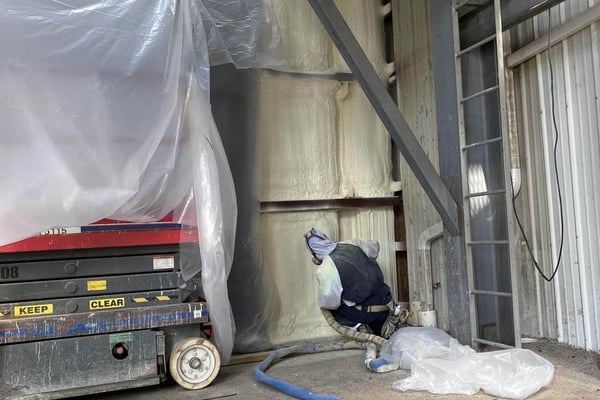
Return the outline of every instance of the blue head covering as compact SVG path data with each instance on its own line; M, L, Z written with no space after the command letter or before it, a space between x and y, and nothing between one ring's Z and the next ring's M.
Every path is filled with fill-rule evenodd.
M319 260L323 260L323 258L331 253L336 247L337 243L330 240L325 234L318 230L313 228L304 234L305 240L308 248L312 255Z

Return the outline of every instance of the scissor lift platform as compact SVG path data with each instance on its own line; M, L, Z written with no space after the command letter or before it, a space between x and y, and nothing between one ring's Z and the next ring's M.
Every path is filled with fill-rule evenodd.
M170 375L185 388L196 389L208 385L218 373L220 363L218 351L204 336L202 326L209 323L207 304L189 295L198 292L196 283L183 281L180 274L182 248L187 252L198 251L197 235L178 224L104 224L97 226L53 230L36 237L0 248L0 381L0 399L53 399L158 384Z

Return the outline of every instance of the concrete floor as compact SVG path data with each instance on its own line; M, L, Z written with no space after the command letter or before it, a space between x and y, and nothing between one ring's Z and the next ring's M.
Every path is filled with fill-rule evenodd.
M335 352L306 355L286 358L272 366L268 371L271 376L282 379L318 393L334 396L348 400L357 399L425 399L429 398L450 399L466 398L466 396L448 395L440 396L422 392L397 393L391 390L392 383L409 375L409 371L397 371L385 374L377 374L367 371L363 364L363 352L359 350L347 350ZM221 367L221 373L209 387L196 391L188 391L172 383L160 386L85 397L88 400L144 400L189 399L199 400L222 399L257 400L282 400L292 398L253 380L253 370L257 363ZM600 371L597 365L597 354L575 349L549 341L540 341L523 346L539 353L555 365L555 376L551 386L530 397L530 399L600 399ZM481 392L467 398L476 399L494 399Z

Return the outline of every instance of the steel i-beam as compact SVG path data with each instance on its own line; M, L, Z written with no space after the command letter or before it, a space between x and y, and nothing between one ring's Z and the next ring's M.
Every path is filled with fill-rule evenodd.
M495 19L493 1L489 1L488 3L462 17L460 23L460 36L461 44L463 48L475 43L494 33ZM501 4L502 24L504 30L516 25L564 1L565 0L502 0Z
M375 110L417 179L432 202L449 232L456 235L460 234L460 227L457 203L453 199L448 189L427 156L372 65L332 0L308 0L311 6L351 70Z

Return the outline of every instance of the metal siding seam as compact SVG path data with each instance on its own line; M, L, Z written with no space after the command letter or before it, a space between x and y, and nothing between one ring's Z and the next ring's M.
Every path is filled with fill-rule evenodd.
M584 190L586 197L586 207L588 211L585 220L589 235L583 239L587 241L586 246L590 252L588 260L585 266L587 287L585 298L588 304L587 339L587 350L599 351L598 330L598 309L594 295L595 289L598 284L598 275L594 274L594 262L600 258L597 245L599 238L597 220L599 199L594 190L586 190L590 188L594 188L597 175L595 173L600 166L594 153L594 149L599 149L598 136L592 133L598 130L598 122L594 108L596 93L594 83L594 69L592 49L591 27L581 32L581 52L584 63L579 63L585 75L583 85L581 86L584 103L586 118L580 120L586 123L585 129L586 145L583 149L586 153L588 162L583 163L587 170L585 175L586 183Z
M545 75L542 66L547 53L545 52L535 57L535 71L536 75L530 77L530 84L535 86L538 90L537 96L532 99L539 106L536 130L532 134L539 132L538 139L534 141L538 143L541 136L541 153L535 152L536 165L541 165L544 172L542 178L544 183L540 185L540 190L544 190L546 194L545 199L540 196L540 192L536 192L531 194L539 204L543 205L546 218L547 226L545 226L547 234L550 238L549 243L542 241L540 245L543 265L553 265L556 261L552 249L552 243L556 243L555 230L551 228L554 219L554 200L551 194L551 168L549 162L547 137L545 133L547 130L546 118L547 112L545 105L544 86L548 78L542 79ZM565 337L565 326L563 323L564 316L563 303L566 304L566 296L560 289L563 278L561 270L556 276L554 282L554 293L550 293L554 298L555 310L557 322L557 337L559 341L563 342ZM533 19L534 38L539 38L540 25L548 25L543 21L546 14L542 14L538 17ZM538 276L538 282L545 286L541 281L541 277ZM541 212L536 208L531 209L537 213Z
M529 222L532 244L533 253L538 260L541 257L538 251L536 222L535 213L536 207L534 207L534 194L539 192L533 189L537 182L532 176L534 171L535 159L533 165L531 161L534 157L530 157L530 149L532 149L530 142L530 135L525 133L524 138L525 155L526 180L528 187L528 193L527 200L529 207ZM520 89L522 98L521 103L523 108L522 113L523 125L527 132L531 132L535 130L529 125L532 124L528 116L533 112L529 108L529 99L534 97L529 94L529 85L532 81L527 70L531 69L530 67L531 63L526 63L519 66L519 72L522 78L520 80ZM534 278L537 321L538 321L538 335L543 335L542 319L540 278L538 274L534 272Z
M592 75L594 82L594 98L596 109L596 132L589 132L597 141L600 136L600 40L599 36L600 22L596 22L590 26L590 32L592 64L593 68ZM596 350L600 350L600 266L596 261L592 265L592 276L596 278L594 280L593 297L595 301L594 315L595 321L595 330ZM600 188L600 161L597 157L593 157L595 162L593 171L595 171L594 188ZM596 231L598 235L596 238L596 249L598 241L600 241L600 212L596 213ZM600 196L596 196L596 207L598 208L600 204ZM592 147L598 152L600 151L600 143ZM600 1L595 1L594 4L600 4Z
M584 100L580 89L582 77L580 69L582 64L578 50L578 43L580 39L580 34L563 42L563 56L565 67L565 97L569 105L566 111L569 140L568 145L572 171L565 171L565 176L571 180L573 187L572 193L573 197L573 211L575 215L575 249L577 256L577 263L572 270L578 280L574 280L574 298L579 299L579 305L576 309L577 321L577 346L589 349L590 329L587 274L585 268L589 261L589 250L584 244L589 234L586 218L587 213L586 196L584 192L586 175L585 167L586 163L582 132L585 132L584 125Z
M565 195L563 200L563 211L567 224L565 237L566 249L570 253L569 262L563 264L567 269L565 273L568 283L565 287L568 291L566 298L571 302L567 304L567 314L569 326L569 344L579 347L583 346L585 340L582 336L583 324L581 305L581 291L578 267L574 267L579 263L579 255L577 245L578 220L576 214L574 181L569 178L573 175L571 167L574 163L571 157L569 139L571 138L572 130L569 125L569 109L572 105L566 95L571 92L570 85L570 80L566 78L568 63L567 55L569 47L566 42L562 42L560 48L560 54L550 55L553 59L555 82L556 115L559 134L561 135L559 146L559 172ZM552 136L551 130L546 133L551 141ZM556 222L552 225L557 226Z
M551 192L552 184L552 170L550 164L549 153L550 155L548 140L546 133L548 129L547 117L548 113L545 100L547 91L545 88L548 81L548 75L544 67L543 58L548 51L536 56L536 61L538 85L538 97L540 100L540 125L542 136L542 141L544 152L543 162L545 170L547 209L549 220L552 226L555 220L554 213L554 199ZM555 291L557 312L558 332L558 341L564 341L565 335L565 331L563 322L562 298L560 289ZM550 229L551 243L556 243L556 234L555 229ZM555 285L558 285L561 280L564 271L559 271L555 279ZM550 247L551 260L552 266L556 262L556 258ZM540 18L536 18L534 22L535 27L539 30ZM537 198L538 202L542 203L540 198ZM564 300L566 306L566 294Z
M585 240L585 248L589 249L589 257L585 266L586 280L586 291L583 296L587 304L586 346L588 350L596 351L600 350L599 335L600 331L598 318L599 312L599 302L598 289L600 272L595 261L600 259L600 254L597 244L600 240L599 217L598 205L600 204L600 198L592 188L598 187L600 180L597 172L600 167L597 155L600 148L598 133L600 122L598 115L600 111L597 106L597 98L599 93L597 89L598 81L595 76L600 72L598 63L594 61L595 52L597 57L598 48L593 47L593 35L594 23L580 33L577 41L580 45L578 52L582 59L577 61L577 65L583 74L583 82L579 85L582 102L581 112L585 114L579 120L584 124L581 137L586 140L581 150L585 153L585 186L583 190L585 197L586 212L584 219L588 234L582 238Z

